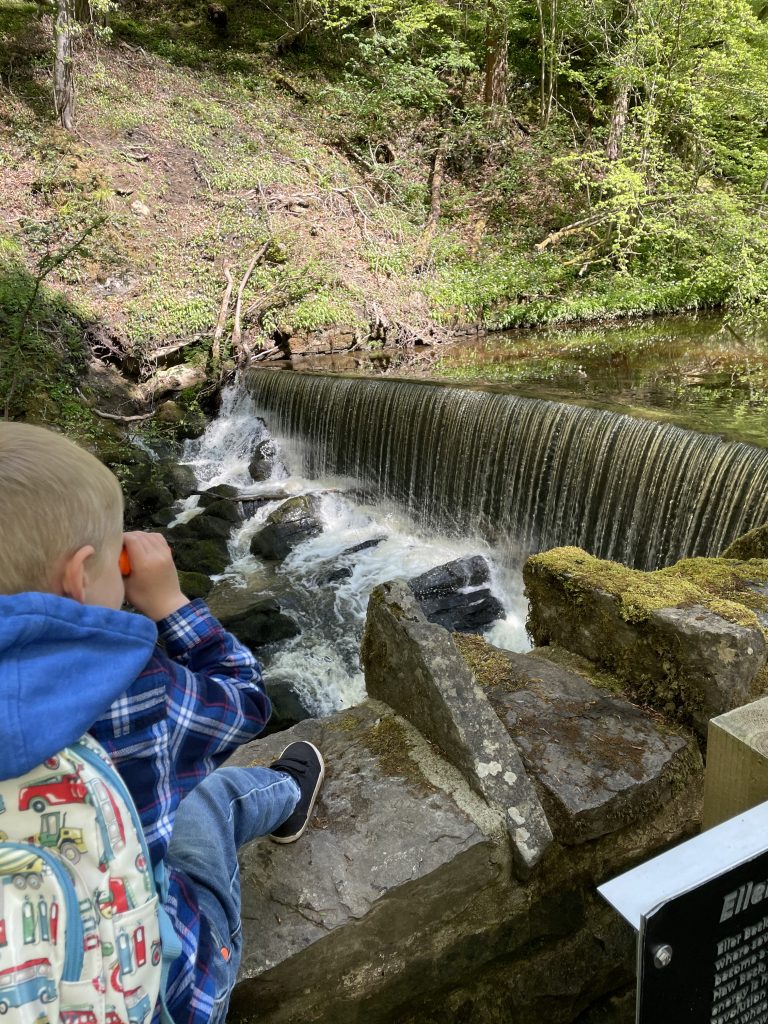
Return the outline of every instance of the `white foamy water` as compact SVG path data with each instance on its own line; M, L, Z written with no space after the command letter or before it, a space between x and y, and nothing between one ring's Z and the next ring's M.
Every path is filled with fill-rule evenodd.
M524 626L527 608L519 575L499 566L488 543L476 537L421 536L412 520L390 503L378 502L354 491L355 481L336 478L306 479L299 474L303 462L300 442L274 437L289 476L279 470L274 478L257 484L252 481L247 467L255 446L270 436L250 395L231 387L223 395L221 413L201 438L186 445L184 461L193 466L202 488L222 483L236 485L241 493L254 496L281 493L235 530L229 544L233 562L211 598L215 609L219 600L230 610L246 605L253 595L266 592L277 597L283 610L295 617L302 631L299 637L258 652L264 661L267 680L288 682L313 714L323 715L359 702L365 695L364 680L359 665L359 647L369 594L377 584L396 578L409 578L464 555L483 554L492 566L492 589L505 608L506 618L494 624L486 636L495 645L518 651L530 649ZM250 541L271 511L291 495L322 492L323 533L297 546L282 563L265 563L249 554ZM321 580L326 573L343 569L351 571L346 578L330 583ZM345 555L354 546L380 537L379 544Z

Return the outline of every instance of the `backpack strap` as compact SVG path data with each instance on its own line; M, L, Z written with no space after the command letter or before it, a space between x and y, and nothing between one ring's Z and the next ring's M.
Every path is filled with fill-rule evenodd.
M164 862L160 861L154 868L155 883L160 899L158 907L158 916L162 955L160 995L161 1019L162 1024L175 1024L168 1009L166 1001L166 990L168 977L171 965L181 954L182 950L181 941L174 928L170 918L163 905L168 893L168 876Z

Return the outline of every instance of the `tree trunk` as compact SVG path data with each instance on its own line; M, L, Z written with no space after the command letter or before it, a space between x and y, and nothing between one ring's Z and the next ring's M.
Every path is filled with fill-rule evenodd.
M622 82L618 87L614 99L611 119L606 147L606 156L609 161L613 162L617 161L620 155L624 131L627 119L629 95L629 82Z
M53 78L55 110L62 125L66 130L71 131L74 123L75 98L72 41L70 26L71 19L70 0L57 0L57 16L55 24L55 49Z
M83 23L91 22L91 9L89 0L74 0L74 16L77 21Z
M507 98L508 54L508 20L504 17L499 20L489 18L487 28L484 91L484 102L487 107L499 107L506 106Z

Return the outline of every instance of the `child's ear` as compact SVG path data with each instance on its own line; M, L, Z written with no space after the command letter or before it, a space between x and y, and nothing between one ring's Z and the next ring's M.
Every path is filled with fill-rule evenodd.
M95 549L90 545L85 545L68 558L64 564L60 579L60 587L61 595L72 599L80 603L85 603L87 577L85 568L87 560L95 553Z

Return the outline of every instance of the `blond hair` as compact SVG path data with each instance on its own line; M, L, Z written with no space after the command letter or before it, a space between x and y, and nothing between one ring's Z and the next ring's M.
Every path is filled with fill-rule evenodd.
M123 498L120 486L113 473L93 455L56 432L27 424L0 422L0 594L47 590L55 564L64 556L72 555L85 544L95 548L94 568L98 568L105 547L118 538L122 530Z

